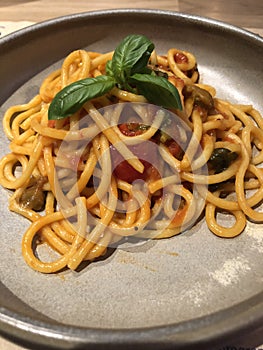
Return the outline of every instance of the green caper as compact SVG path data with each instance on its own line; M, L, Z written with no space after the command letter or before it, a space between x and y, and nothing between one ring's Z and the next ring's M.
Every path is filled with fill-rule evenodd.
M157 69L153 69L153 72L157 75L155 76L164 77L166 79L168 79L168 74L165 72Z
M188 84L190 85L185 85L182 91L183 94L185 98L189 98L193 99L194 105L197 105L202 107L208 110L212 109L214 106L214 102L213 98L209 92L195 85L192 85Z
M34 179L33 184L26 188L23 192L20 198L19 203L22 207L30 209L36 211L40 211L44 210L45 204L45 194L43 190L43 186L46 180L42 177L41 177L37 179Z
M233 152L226 148L217 148L213 150L213 151L208 162L208 165L214 170L215 174L219 173L225 170L230 166L233 161L237 159L238 155L236 152Z

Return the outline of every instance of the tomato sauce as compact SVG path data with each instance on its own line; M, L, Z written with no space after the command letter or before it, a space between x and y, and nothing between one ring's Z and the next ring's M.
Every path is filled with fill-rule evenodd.
M129 148L135 156L137 156L144 166L143 174L139 172L130 165L113 146L110 147L111 151L111 155L113 167L114 171L113 172L116 177L126 182L131 183L137 179L141 179L146 180L152 175L156 176L153 169L157 161L157 152L156 147L152 147L155 145L150 141L146 141L148 142L143 142L134 146L130 146Z
M144 171L141 173L132 167L121 155L115 148L112 144L110 148L112 161L114 171L113 172L116 177L126 182L131 183L137 179L141 179L146 180L150 178L160 178L159 173L155 166L158 164L158 154L157 148L154 142L150 140L147 140L135 145L128 147L134 155L138 157L138 158L144 166ZM135 136L140 135L145 132L148 128L148 126L135 122L130 123L124 123L119 125L119 129L125 136L129 136L131 137Z

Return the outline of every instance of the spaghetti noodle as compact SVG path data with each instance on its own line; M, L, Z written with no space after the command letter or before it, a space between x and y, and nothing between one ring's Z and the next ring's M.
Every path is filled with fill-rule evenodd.
M171 47L166 55L158 55L154 49L146 65L158 76L164 77L178 90L183 109L174 108L164 109L149 103L145 96L123 89L117 84L109 91L84 103L78 111L62 119L48 121L48 110L57 93L70 84L86 78L94 78L105 74L107 62L113 58L113 52L103 54L84 50L76 50L67 56L60 69L53 72L43 81L38 94L28 103L11 107L5 113L3 121L4 130L10 141L10 153L4 156L0 163L0 184L14 192L9 201L9 209L31 220L31 224L22 239L22 253L25 260L33 269L45 273L54 273L66 267L75 270L84 261L91 261L103 255L109 246L116 246L126 237L137 237L143 239L172 237L193 225L203 212L209 229L216 235L222 237L235 237L243 231L248 220L263 222L263 213L255 209L263 199L263 173L260 165L263 160L263 120L259 112L250 105L237 105L217 98L214 87L199 83L199 74L195 56L191 53ZM42 261L37 253L37 247L44 242L59 254L54 261ZM219 213L234 216L236 222L230 227L223 227L217 218ZM247 195L252 189L253 195Z

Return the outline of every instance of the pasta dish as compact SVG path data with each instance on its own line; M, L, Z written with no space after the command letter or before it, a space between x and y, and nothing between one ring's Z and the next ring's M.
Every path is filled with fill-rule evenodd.
M169 48L166 54L159 54L150 40L142 35L128 35L113 52L101 53L81 49L71 52L63 61L60 68L52 72L44 79L37 95L24 104L10 107L3 117L4 132L10 141L10 152L0 160L0 185L12 191L9 201L9 209L23 216L31 222L22 239L22 255L31 268L44 273L54 273L66 268L76 270L85 262L89 262L104 255L109 247L116 247L124 241L143 241L149 239L169 238L187 230L204 217L210 231L217 236L226 238L235 237L243 232L248 221L263 222L263 214L258 208L263 198L263 173L261 167L263 160L263 120L261 114L250 105L238 105L217 97L215 87L200 82L197 62L194 54L177 48ZM44 243L55 252L55 258L49 260L41 259L38 249ZM220 216L234 216L229 227L225 226Z

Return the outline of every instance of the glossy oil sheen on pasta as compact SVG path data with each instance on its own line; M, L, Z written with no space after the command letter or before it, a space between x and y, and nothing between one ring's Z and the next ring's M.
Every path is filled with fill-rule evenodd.
M75 270L85 261L91 261L105 254L108 247L116 247L128 236L139 240L168 238L188 229L203 215L211 232L221 237L234 237L242 233L248 220L263 222L263 214L256 209L263 197L263 173L260 166L263 160L263 121L259 112L250 105L235 105L217 98L215 89L211 86L198 83L199 77L196 60L193 54L171 47L165 55L160 55L154 50L149 61L149 66L164 76L178 89L183 107L182 111L175 109L167 110L149 103L144 96L122 90L117 86L104 95L86 102L78 112L62 120L48 120L48 111L50 104L58 92L73 82L89 77L95 77L105 74L105 65L112 58L113 52L101 53L79 50L73 52L66 57L60 69L53 72L44 80L37 95L30 101L10 108L6 111L3 122L4 130L10 141L10 153L3 157L0 163L0 182L3 187L14 191L9 201L9 209L29 219L31 223L22 240L22 252L25 260L33 269L45 273L54 273L66 267ZM46 243L59 254L55 261L41 261L36 253L38 245ZM218 212L235 217L232 227L223 227L217 219Z

